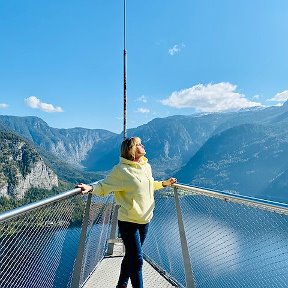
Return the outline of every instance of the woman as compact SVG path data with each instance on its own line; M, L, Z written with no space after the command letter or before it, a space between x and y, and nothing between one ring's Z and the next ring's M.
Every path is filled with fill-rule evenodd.
M99 196L104 196L111 192L114 192L116 203L120 206L118 212L118 227L125 246L125 255L122 262L120 274L117 287L122 288L127 287L129 277L134 288L143 288L143 280L142 273L143 259L142 248L148 229L149 222L152 219L154 206L154 191L165 187L170 186L176 182L175 177L164 181L154 181L150 164L148 164L148 159L144 157L146 153L143 145L139 137L133 137L123 141L121 147L121 155L119 163L115 166L107 177L92 187L85 184L80 184L75 187L81 188L83 194L90 192Z

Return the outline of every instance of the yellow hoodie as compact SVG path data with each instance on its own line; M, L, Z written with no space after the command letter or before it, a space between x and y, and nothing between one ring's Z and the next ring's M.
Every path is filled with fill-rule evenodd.
M116 165L105 179L98 182L93 186L92 194L100 196L104 196L111 192L114 192L116 203L120 205L118 212L118 220L142 224L146 224L152 219L154 206L154 191L163 188L161 181L154 181L151 168L147 158L142 157L140 162L134 162L121 157L119 163Z

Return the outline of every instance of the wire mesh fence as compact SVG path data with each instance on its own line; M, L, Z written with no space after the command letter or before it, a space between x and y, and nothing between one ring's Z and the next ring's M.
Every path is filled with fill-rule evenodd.
M83 212L86 204L86 197L79 195L70 198L48 204L0 222L0 287L3 288L50 288L48 287L59 288L70 287L73 270L78 248L81 230ZM88 249L93 251L92 256L87 252L83 267L83 282L87 274L89 274L92 266L103 257L105 246L110 225L110 215L113 207L112 202L108 199L93 197L92 209L90 215L90 226L86 244ZM95 242L95 247L90 246Z
M149 232L144 247L144 251L147 258L169 277L175 281L179 287L216 288L248 287L255 288L288 287L288 213L287 205L281 205L277 206L272 203L258 202L254 199L249 200L233 195L219 194L207 191L204 194L186 186L185 190L178 189L181 210L192 269L194 282L192 286L187 286L184 267L175 206L175 199L170 191L155 194L155 200L156 206L153 220L150 224Z
M154 216L149 226L149 232L145 241L143 249L146 258L155 265L160 272L164 274L180 287L185 287L185 277L183 261L181 252L181 248L179 232L176 212L174 195L172 189L165 189L164 191L155 193L155 207Z
M98 263L102 260L106 253L107 247L107 240L108 240L111 227L111 219L113 212L115 208L112 195L104 198L93 196L92 200L92 204L90 208L89 221L89 225L87 233L86 238L84 257L82 265L82 269L80 285L81 287L90 276L96 268Z
M271 211L271 207L259 209L259 205L254 205L250 202L246 205L230 201L225 201L201 195L190 195L181 193L180 200L191 261L195 284L197 288L214 288L251 287L255 288L288 287L288 219L287 215Z
M191 186L184 189L177 185L181 216L184 226L184 231L178 230L179 210L175 204L175 198L170 188L155 193L155 209L153 219L149 225L149 231L143 248L146 259L162 274L178 287L215 288L240 288L244 287L259 288L288 287L288 208L284 205L276 205L246 200L239 197L205 191L196 191ZM45 205L0 222L0 288L7 288L62 288L71 286L80 239L83 214L88 198L75 193L75 196ZM89 210L88 224L81 263L79 287L83 287L107 252L107 240L110 234L112 214L115 208L112 195L104 198L93 196ZM194 284L187 284L187 266L183 258L183 231L189 252L186 256L191 260ZM95 287L100 282L96 278Z

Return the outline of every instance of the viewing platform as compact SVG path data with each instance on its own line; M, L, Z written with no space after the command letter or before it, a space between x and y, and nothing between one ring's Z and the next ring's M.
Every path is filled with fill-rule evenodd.
M248 287L255 288L288 287L288 205L224 192L212 191L184 185L176 184L171 187L155 193L155 209L153 219L149 225L149 231L143 247L144 257L144 287L178 287L217 288ZM0 214L0 288L60 288L71 287L116 288L122 258L125 252L122 242L118 237L117 220L117 208L112 194L104 198L90 195L82 195L79 188Z
M113 254L109 256L103 258L96 270L92 273L88 280L83 286L83 288L106 287L116 287L120 270L121 263L125 252L125 248L124 248L122 243L116 243L113 250ZM174 285L166 279L152 266L146 261L144 261L143 270L143 275L144 283L145 287L161 287L165 288L176 287L176 285ZM132 288L130 281L127 288Z

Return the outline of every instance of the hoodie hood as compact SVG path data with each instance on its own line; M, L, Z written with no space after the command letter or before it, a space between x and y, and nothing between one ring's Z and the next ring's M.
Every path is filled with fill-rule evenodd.
M132 161L122 157L120 157L120 161L118 161L122 164L131 165L129 166L138 167L144 165L148 163L148 159L144 156L142 156L140 160L140 162L138 162Z

